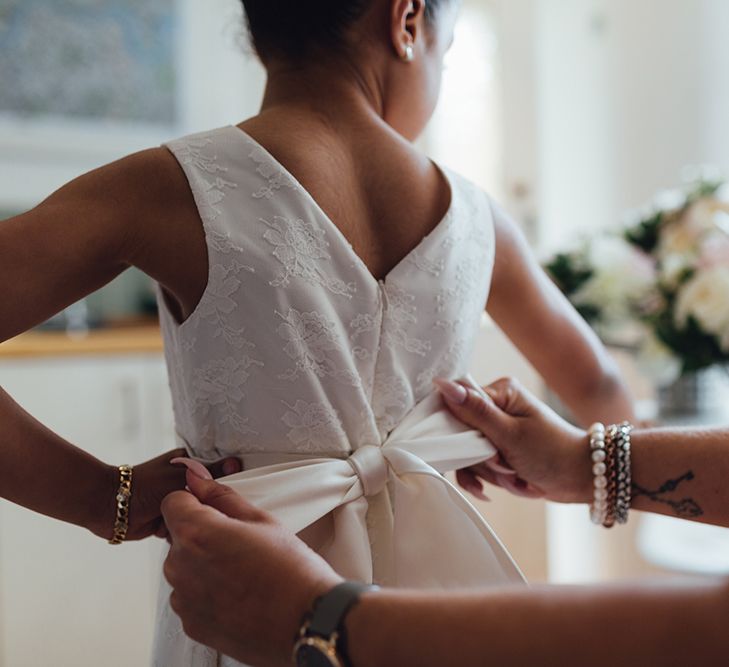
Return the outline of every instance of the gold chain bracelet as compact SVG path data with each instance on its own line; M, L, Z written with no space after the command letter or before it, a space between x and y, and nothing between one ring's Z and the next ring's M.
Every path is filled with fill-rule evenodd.
M132 467L128 465L123 465L118 468L120 475L120 483L116 498L116 514L113 535L108 544L117 545L121 544L125 540L128 529L129 521L129 508L132 491Z

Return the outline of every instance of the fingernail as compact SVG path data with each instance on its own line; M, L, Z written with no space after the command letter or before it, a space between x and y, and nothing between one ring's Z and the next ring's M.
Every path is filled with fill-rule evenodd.
M463 381L476 391L479 395L488 400L489 396L486 392L484 388L476 381L470 373L468 373L463 377Z
M199 462L185 457L178 457L170 461L171 464L182 464L186 466L191 473L203 479L212 480L213 478L207 468Z
M485 460L484 463L491 469L497 472L507 475L516 475L516 471L509 467L505 466L498 462L498 455L490 459Z
M233 460L226 460L223 464L222 468L224 475L229 475L236 474L240 469L239 465Z
M432 381L444 395L446 399L457 404L461 405L466 402L467 394L466 388L452 381L440 378L436 378Z

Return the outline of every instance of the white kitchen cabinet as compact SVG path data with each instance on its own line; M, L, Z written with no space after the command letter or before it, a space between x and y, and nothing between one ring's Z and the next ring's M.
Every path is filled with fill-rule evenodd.
M113 548L83 529L40 516L7 502L0 501L0 667L124 667L148 665L162 552L165 543L155 538ZM0 385L36 418L70 441L103 460L115 464L141 462L175 446L172 416L166 372L161 354L133 356L49 358L29 360L3 360L0 364ZM54 493L64 493L64 480L59 477Z

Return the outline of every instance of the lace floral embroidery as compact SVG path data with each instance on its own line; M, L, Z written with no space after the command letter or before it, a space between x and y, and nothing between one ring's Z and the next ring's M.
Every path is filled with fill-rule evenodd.
M295 366L280 374L279 378L294 381L302 374L313 373L318 377L332 377L351 386L357 386L360 378L353 372L339 368L334 357L343 356L343 350L335 332L336 324L316 312L300 312L290 307L286 315L276 312L283 321L277 329L277 333L286 343L283 351L295 362Z
M329 452L341 449L346 445L346 437L340 420L335 410L329 405L322 403L308 403L302 400L297 400L293 406L282 401L289 409L281 418L285 425L290 428L287 434L288 438L298 452L312 453L318 451Z
M287 171L273 161L261 148L255 146L248 157L257 164L256 172L266 180L266 184L251 195L257 199L263 198L270 199L283 187L289 188L295 190L299 190L300 186L291 176Z
M383 436L394 428L407 410L409 405L410 393L409 387L402 378L395 376L378 376L374 379L373 406L376 422Z
M477 259L472 257L465 259L459 263L456 269L456 276L449 287L441 289L436 298L438 312L442 312L447 308L457 305L459 310L469 317L473 316L466 306L472 301L479 297L480 290L477 289L477 284L485 269Z
M228 172L227 168L220 166L216 155L209 155L204 150L212 144L212 139L208 137L187 138L183 143L173 144L176 156L182 166L199 170L214 177L211 181L199 175L197 179L191 181L191 188L197 204L201 218L205 221L215 220L222 212L217 206L225 199L225 188L236 189L236 184L223 178L219 174Z
M349 327L351 331L350 335L350 339L353 343L352 352L355 357L362 360L370 359L373 356L370 350L360 345L356 345L357 338L362 334L372 332L377 328L378 324L377 318L371 314L367 313L358 313L350 322Z
M258 434L249 425L250 418L241 415L240 402L245 396L243 387L251 375L251 367L262 367L264 363L245 354L238 358L229 357L211 361L202 367L195 369L192 382L194 387L194 411L199 412L207 418L212 410L219 424L227 424L237 432L243 434Z
M323 272L322 263L331 259L327 250L328 244L324 232L315 221L292 220L279 216L274 216L272 223L260 218L268 227L263 236L266 241L274 247L273 254L284 267L284 271L268 284L275 287L289 286L291 276L302 278L311 283L323 286L332 292L350 298L356 291L354 283L346 283L339 279L329 277Z
M211 183L201 177L198 183L191 185L191 189L196 200L201 218L207 222L215 221L222 213L222 210L217 206L225 199L225 188L229 188L233 189L238 188L236 184L217 177Z
M186 140L183 143L175 144L175 155L183 167L192 167L204 171L209 174L226 173L228 169L219 165L217 161L217 156L206 155L202 151L213 143L211 137L194 137Z
M203 321L211 325L212 337L217 338L221 337L237 350L254 348L256 346L244 337L245 327L236 327L232 324L232 320L229 316L238 306L238 302L233 297L238 291L242 284L237 275L244 270L253 271L250 267L246 267L234 261L228 268L218 264L214 265L211 269L207 292L198 305L196 327Z
M420 400L423 396L432 391L432 382L435 377L455 378L462 374L466 370L460 368L463 361L463 354L466 346L464 339L460 338L453 341L444 354L438 356L436 364L425 369L418 374L416 380L416 400Z
M415 266L419 269L435 277L439 277L444 269L445 263L443 259L436 260L432 260L426 257L416 250L413 250L406 260Z
M385 344L390 347L400 347L410 352L423 356L431 349L431 342L409 335L407 330L409 326L417 323L415 297L398 286L386 283L384 287L386 298L386 319L384 327L383 338Z

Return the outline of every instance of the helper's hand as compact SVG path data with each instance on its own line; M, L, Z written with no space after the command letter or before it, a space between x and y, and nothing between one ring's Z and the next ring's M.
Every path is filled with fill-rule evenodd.
M342 581L323 559L269 515L249 504L228 487L197 477L190 471L187 481L190 492L174 492L164 500L162 509L172 545L164 566L164 573L172 588L171 607L181 618L185 632L192 638L244 663L260 665L290 665L294 639L305 612L311 609L316 598Z
M187 452L183 449L177 449L161 455L151 460L133 467L132 490L129 512L129 527L126 540L138 540L154 535L165 537L167 533L161 514L161 502L170 492L185 489L187 466L195 466L198 471L207 471L212 479L240 472L241 464L238 459L231 457L205 465L185 458ZM109 498L100 509L95 525L90 528L96 534L107 540L112 536L116 509L116 496L119 485L119 474L117 468L109 466L108 474Z
M592 466L587 434L571 425L523 388L514 379L503 379L483 388L464 379L455 384L440 379L436 382L450 411L463 422L483 433L499 451L500 461L489 461L457 472L457 478L462 487L479 497L483 497L482 480L503 487L517 495L531 497L542 497L559 502L590 502L592 498Z

